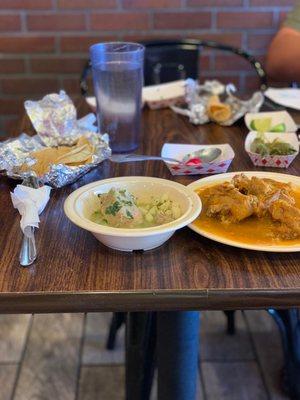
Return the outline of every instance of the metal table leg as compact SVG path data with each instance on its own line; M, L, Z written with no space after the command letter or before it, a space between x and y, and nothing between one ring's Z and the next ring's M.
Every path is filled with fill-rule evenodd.
M300 400L300 313L299 309L279 310L269 309L268 311L273 318L274 318L280 329L282 340L285 359L285 367L284 376L286 388L291 398L296 400Z
M136 312L134 313L128 313L126 323L126 400L148 400L150 396L156 360L156 313L150 313Z
M199 326L199 312L187 311L189 312L159 312L157 315L157 341L158 363L158 400L195 400L198 369Z

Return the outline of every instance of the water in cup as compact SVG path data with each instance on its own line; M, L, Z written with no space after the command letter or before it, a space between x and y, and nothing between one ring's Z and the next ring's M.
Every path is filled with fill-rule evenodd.
M142 92L142 71L139 64L127 62L110 62L97 65L93 72L95 84L96 95L99 110L98 115L98 124L101 133L108 132L110 137L110 143L113 151L118 152L129 151L134 150L137 146L137 141L140 130L141 90Z
M93 45L90 49L91 53L94 87L97 104L97 115L98 125L101 133L108 133L110 138L110 146L114 152L129 152L134 150L138 147L140 130L141 108L141 98L143 82L143 60L144 46L133 43L105 43Z

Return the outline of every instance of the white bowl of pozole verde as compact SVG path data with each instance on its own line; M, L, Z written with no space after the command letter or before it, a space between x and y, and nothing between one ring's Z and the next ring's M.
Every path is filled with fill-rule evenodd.
M98 181L84 186L71 193L65 202L64 209L67 216L74 224L92 233L100 242L109 247L122 251L147 250L160 246L172 236L176 230L190 224L201 212L201 202L199 198L192 190L176 182L164 179L148 177L131 177L114 178Z

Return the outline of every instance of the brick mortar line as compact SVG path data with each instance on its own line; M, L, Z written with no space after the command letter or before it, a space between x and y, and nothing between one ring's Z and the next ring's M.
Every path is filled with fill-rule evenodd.
M232 34L241 33L263 34L274 33L277 29L274 27L262 28L258 27L254 28L247 28L243 29L239 28L221 28L218 27L210 29L208 28L180 29L159 29L137 30L132 29L130 30L122 29L124 30L109 30L105 31L97 30L81 31L83 30L63 31L27 31L25 37L21 31L16 31L8 32L0 34L0 38L20 37L20 36L27 38L45 37L51 38L57 36L67 37L76 34L76 36L88 37L93 35L108 36L112 34L119 33L131 34L131 33L144 35L149 34L154 34L177 33L188 32L188 34L196 34L200 33L207 34Z
M276 26L277 25L280 23L280 12L276 10L274 10L273 17L273 22Z
M248 32L243 31L242 34L242 41L241 39L242 47L245 48L249 48L247 47L248 41Z
M102 13L114 13L118 14L123 13L144 13L151 12L160 13L177 12L212 11L212 10L231 13L240 12L268 12L276 10L284 11L288 11L292 9L292 6L283 5L257 6L200 6L194 6L180 5L176 7L148 8L141 8L137 7L129 8L118 8L118 4L117 7L108 8L110 7L98 8L89 7L75 8L61 8L55 7L47 9L31 9L27 8L11 9L1 9L0 14L11 14L15 15L19 12L23 12L34 15L43 14L49 15L64 14L79 14L85 12L83 11Z
M58 4L57 0L52 0L52 8L57 11L58 9Z
M153 13L154 16L158 14L166 14L171 13L186 14L201 13L230 13L228 14L242 13L259 14L279 12L287 12L291 10L292 6L287 6L253 7L249 8L241 7L211 7L203 6L201 7L176 8L148 9L141 9L137 8L129 9L120 9L116 8L110 9L107 8L103 9L86 8L80 9L66 9L34 10L28 10L24 9L16 11L17 10L0 10L0 15L19 15L24 12L25 17L42 15L45 16L61 16L84 15L84 13L92 14L91 13L103 15L108 14L114 14L118 15L127 14L148 14Z
M216 10L212 10L211 15L211 28L212 30L217 29L217 12Z
M115 7L119 10L123 10L123 4L122 0L117 0L117 7Z
M58 11L52 10L25 10L27 16L36 16L40 15L47 16L66 16L81 15L85 13L85 12L97 14L114 14L118 15L131 14L148 14L150 10L136 9L132 10L124 9L121 10L117 9L95 9L86 7L88 8L63 10L59 9ZM0 16L2 13L2 9L0 11ZM15 15L18 13L10 13ZM180 11L179 8L175 10ZM3 13L5 15L8 13Z
M21 30L22 32L26 32L27 28L27 26L26 15L24 11L21 11L19 15L20 15L21 25Z
M214 30L210 31L204 30L189 30L182 28L183 29L174 30L168 29L159 31L154 29L147 32L135 30L119 30L106 32L106 35L102 34L99 34L99 31L90 31L88 35L84 36L81 35L82 31L78 30L67 31L71 36L64 35L63 32L59 33L56 31L34 31L34 36L26 36L18 34L12 35L0 36L0 39L13 39L26 38L30 39L39 38L46 38L50 39L55 38L67 38L78 37L84 39L93 36L103 38L111 38L111 36L138 36L142 38L152 36L172 36L178 36L192 39L196 36L225 35L239 35L244 36L241 34L260 35L269 34L274 35L278 29L274 27L269 32L265 31L258 32L258 29L252 28L244 29L243 32L238 28L233 32ZM49 49L48 53L52 53L54 51ZM3 53L8 54L2 50L1 57ZM17 54L14 51L10 54ZM38 50L33 52L37 54ZM18 53L22 53L19 50ZM29 53L25 51L24 53Z
M266 12L270 12L274 11L274 8L281 11L287 11L291 10L292 6L252 6L248 7L242 6L213 6L215 7L207 6L188 6L188 7L181 10L182 11L183 10L188 12L195 11L205 11L205 12L214 10L218 12L226 12L231 13L244 12L248 13L249 12L257 13ZM164 8L166 9L154 9L158 12L167 13L169 9Z

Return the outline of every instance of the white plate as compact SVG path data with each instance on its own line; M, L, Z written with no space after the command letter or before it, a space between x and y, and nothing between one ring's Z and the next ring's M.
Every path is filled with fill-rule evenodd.
M300 177L296 176L277 173L268 172L264 172L248 171L244 172L235 172L212 176L200 179L187 186L194 190L210 184L223 183L221 182L229 181L237 174L242 173L250 177L255 176L261 178L268 178L287 183L290 182L296 186L300 186ZM247 249L260 251L275 252L300 252L300 245L285 245L287 246L273 245L268 246L266 245L260 245L250 244L228 239L220 235L214 234L201 229L193 223L187 225L193 230L199 234L210 239L218 242L236 247Z
M274 102L285 107L294 108L292 109L300 110L300 89L294 88L268 88L264 93L264 95Z

